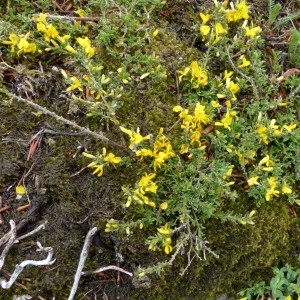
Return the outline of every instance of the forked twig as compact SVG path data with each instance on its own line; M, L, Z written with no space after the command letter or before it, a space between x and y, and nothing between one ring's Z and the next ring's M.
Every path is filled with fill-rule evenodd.
M0 286L4 289L9 289L16 280L25 267L29 265L38 266L50 265L54 263L56 259L52 260L53 252L53 248L51 247L43 247L40 242L36 242L39 249L36 250L46 252L48 253L46 259L38 261L32 260L26 260L16 265L15 269L8 282L5 278L0 278Z

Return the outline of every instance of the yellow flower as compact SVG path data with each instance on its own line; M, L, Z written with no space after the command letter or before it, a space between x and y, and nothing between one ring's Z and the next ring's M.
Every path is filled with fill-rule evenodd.
M22 51L26 53L31 53L29 52L35 53L37 48L35 43L30 43L27 41L27 37L28 39L30 33L28 32L25 36L20 39L17 45L18 49L19 49L18 54L22 52Z
M268 189L265 196L266 201L269 201L270 200L272 196L274 196L278 197L279 193L279 191L277 190L272 189Z
M121 162L122 160L122 158L120 157L116 157L113 153L109 153L108 155L104 157L104 161L106 161L110 163L114 163L117 164Z
M88 55L88 58L90 58L94 56L96 48L95 47L91 47L91 40L87 37L84 38L78 37L76 40L82 47L87 55Z
M291 189L288 187L286 182L284 180L282 187L282 193L285 194L291 194L292 193L292 189Z
M191 81L192 83L196 78L196 83L193 87L193 88L197 88L200 86L207 85L208 83L208 79L207 72L200 67L197 62L198 61L193 61L190 66L192 78Z
M216 23L215 28L216 37L214 43L216 43L220 40L220 36L218 35L225 34L227 33L227 30L223 27L221 23Z
M240 14L240 18L247 19L249 18L248 11L249 11L249 7L250 6L246 5L246 1L244 1L240 2L237 6L237 10L238 10Z
M227 78L226 81L226 88L232 93L233 97L231 100L236 100L235 94L240 90L240 88L238 84L233 82L230 78Z
M157 28L152 34L152 35L154 38L158 35L159 31Z
M200 145L200 142L201 132L197 130L195 132L194 130L190 137L191 142L190 143L192 144L196 142L198 142Z
M224 174L223 179L225 179L231 176L234 166L235 165L230 165L226 173Z
M157 228L157 230L160 234L164 235L168 235L172 232L171 231L170 227L168 223L165 224L165 225L159 228Z
M56 39L59 35L58 31L56 29L52 24L48 24L48 26L47 24L43 30L42 30L42 26L40 31L42 31L44 32L44 39L48 42L50 42L51 39Z
M95 168L95 169L92 174L94 175L98 174L96 175L99 176L99 177L103 175L103 164L97 165L98 164L92 165L91 164L89 165L91 168Z
M218 109L222 107L222 105L220 104L218 104L220 103L214 100L213 99L210 103L212 106L213 107Z
M231 10L226 10L227 16L227 21L230 22L236 22L241 19L248 19L249 17L248 13L249 7L244 0L238 4L236 9L235 9L233 4L231 1Z
M15 34L10 34L9 36L9 40L6 40L2 41L2 45L3 44L11 45L11 52L14 52L15 50L15 45L16 47L18 43L20 38Z
M184 154L189 152L189 145L185 144L182 144L180 150L180 154Z
M34 17L32 18L34 22L39 23L46 23L46 19L47 15L46 13L40 13L38 17Z
M66 91L68 92L73 90L77 89L81 91L83 90L81 86L81 84L79 80L76 76L74 76L70 78L72 82L72 85L69 87L68 87Z
M138 184L140 189L140 191L143 195L145 192L149 192L156 193L158 187L155 182L152 181L152 179L157 175L154 173L147 174L147 172L140 180Z
M137 132L135 133L130 130L127 129L121 126L120 125L120 130L129 135L131 144L130 142L129 148L132 150L133 149L139 144L143 141L145 140L149 140L150 139L150 135L148 135L144 137L139 133L139 128L137 128Z
M24 186L22 185L17 185L15 189L17 195L24 195L26 191Z
M255 38L262 30L260 26L258 26L250 28L247 26L243 29L245 29L245 36L247 36L251 38Z
M165 162L168 158L168 156L165 152L161 151L157 153L155 153L154 158L155 156L154 165L154 169L156 170L158 166L160 168Z
M162 210L166 210L168 207L168 203L166 202L164 202L160 204L160 209Z
M93 155L89 153L85 152L83 152L82 155L88 158L95 159L96 159L96 156Z
M264 171L265 171L269 172L274 170L274 168L272 167L265 167L261 169Z
M182 77L187 75L190 70L189 66L188 68L187 66L183 71L177 70L177 73L182 75L179 76L179 82L183 81L182 80Z
M200 16L202 20L202 24L204 25L209 21L210 17L210 16L211 15L207 14L200 13Z
M75 13L79 15L79 16L83 18L84 17L86 17L86 13L83 9L79 9L73 12L75 12Z
M268 182L271 188L274 189L277 185L277 181L276 177L271 177L267 179Z
M171 243L172 242L170 237L167 237L164 242L164 249L166 254L170 254L168 253L172 252L172 248Z
M184 109L182 107L178 105L178 106L173 107L173 111L176 112L180 112Z
M271 177L267 179L268 183L270 186L270 187L267 191L265 197L267 202L268 201L270 200L272 196L274 196L278 197L279 193L279 191L275 189L277 185L277 179L275 177Z
M239 58L242 59L242 63L238 65L238 68L244 68L250 65L252 63L243 56Z
M64 44L69 40L71 36L69 35L66 35L62 36L58 36L57 39L60 43Z
M65 47L65 49L69 52L73 54L76 54L78 52L69 44L68 43Z
M225 70L224 73L224 77L225 81L226 79L231 77L233 74L233 73L234 72Z
M202 105L198 102L195 107L194 112L193 122L197 122L201 123L206 124L211 120L211 116L205 113L206 107L203 105Z
M264 165L268 166L273 164L273 163L272 159L271 161L269 155L267 155L262 159L261 159L258 165L260 165L258 166Z
M200 28L200 32L202 36L204 36L208 35L208 34L210 31L210 26L208 25L201 25Z
M259 123L258 125L257 123L257 129L255 130L256 134L257 132L260 138L259 142L261 142L261 141L266 144L268 144L268 133L267 135L268 129L263 124Z
M228 109L224 118L222 118L220 122L215 122L215 126L222 126L230 131L231 131L231 129L230 125L232 124L233 118L231 114L230 115L229 111Z
M152 150L144 148L141 149L136 151L136 155L139 156L144 156L142 157L149 156L153 156L153 154Z
M297 125L293 123L289 124L291 125L284 125L283 128L287 130L289 132L290 132L294 129L295 129Z
M259 185L260 184L256 181L259 179L259 176L255 176L250 178L247 180L248 185L251 186L255 185Z

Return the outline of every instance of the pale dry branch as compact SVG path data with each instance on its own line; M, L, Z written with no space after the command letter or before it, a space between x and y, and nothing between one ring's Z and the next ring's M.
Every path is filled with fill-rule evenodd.
M111 269L122 272L130 276L133 276L133 273L127 271L119 267L111 265L111 266L102 267L96 270L90 271L85 271L80 274L86 276L88 275L97 274Z
M93 237L97 231L98 230L97 227L94 227L87 233L80 257L79 264L78 262L78 267L76 273L74 277L74 281L68 300L73 300L75 296L78 286L80 278L82 274L82 270L83 268L88 255L89 248Z
M18 243L19 241L28 237L38 232L43 229L45 229L46 226L48 222L46 219L46 221L30 232L26 234L23 235L15 240L14 243Z
M25 267L29 265L38 266L52 265L55 261L55 260L56 259L52 260L53 252L53 248L51 247L43 247L38 241L37 244L38 248L37 251L47 252L48 253L47 257L43 260L38 261L32 260L26 260L16 265L15 269L8 282L5 278L0 278L0 284L3 289L9 289L16 280Z
M0 246L6 243L6 244L1 254L0 259L0 270L1 270L3 266L7 255L14 242L16 238L16 226L14 221L12 220L9 221L11 228L10 232L0 239Z

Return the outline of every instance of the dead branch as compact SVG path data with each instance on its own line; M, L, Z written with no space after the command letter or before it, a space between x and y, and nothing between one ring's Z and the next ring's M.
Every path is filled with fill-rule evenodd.
M76 273L74 277L74 281L68 300L73 300L77 290L79 282L85 262L87 258L89 249L92 239L94 235L97 231L98 230L97 227L94 227L87 233L80 257L79 263L78 266Z
M22 262L19 265L17 264L13 273L8 282L6 279L2 278L0 280L0 284L3 289L9 289L16 280L25 267L29 265L37 266L52 265L55 261L55 259L51 260L53 255L53 248L51 247L43 247L40 242L36 242L39 249L36 250L46 252L48 253L46 259L38 261L32 260L26 260Z
M12 246L16 237L16 226L14 221L12 220L10 220L11 231L3 237L1 238L0 242L0 246L6 243L6 244L1 254L0 259L0 270L1 270L4 264L8 252Z
M90 271L85 271L80 274L86 276L88 275L97 274L105 271L108 270L112 269L115 270L122 272L130 276L133 276L133 273L127 271L119 267L115 266L111 265L113 266L110 266L102 267L96 270Z
M99 21L99 17L85 17L69 16L63 15L65 16L56 15L46 14L46 19L60 19L74 21L92 21L97 22ZM33 14L33 17L37 17L40 15L38 14Z
M48 222L47 219L46 221L30 232L26 234L23 235L15 240L14 243L19 243L19 241L28 237L34 234L43 229L45 229L45 227Z

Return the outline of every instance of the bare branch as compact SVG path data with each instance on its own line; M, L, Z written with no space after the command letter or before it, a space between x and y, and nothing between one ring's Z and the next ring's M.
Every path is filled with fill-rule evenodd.
M19 265L17 264L13 273L9 281L3 278L0 279L0 284L3 289L9 289L16 280L25 267L29 265L37 266L52 265L55 261L55 259L51 261L53 254L53 248L51 247L43 247L38 241L36 245L40 248L36 250L46 252L48 253L46 259L38 261L32 260L26 260L22 262Z
M45 229L45 227L48 222L47 219L46 221L30 232L26 234L23 235L15 240L14 243L19 243L19 241L28 237L34 234L43 229Z
M98 230L97 227L94 227L87 233L82 251L80 255L80 258L78 266L76 273L74 277L74 281L68 300L73 300L77 290L80 278L82 274L82 270L84 266L88 253L91 242L92 239L97 230Z
M86 276L88 275L97 274L111 269L122 272L130 276L133 276L133 273L127 271L119 267L115 266L111 265L113 266L110 266L102 267L96 270L92 271L85 271L80 274Z
M83 17L69 16L65 16L46 14L46 18L49 19L61 19L73 21L92 21L97 22L99 21L99 17ZM38 14L33 14L34 17L38 17L40 15Z
M0 247L2 243L4 244L7 242L1 254L0 259L0 270L1 270L3 266L7 255L16 238L16 226L14 221L12 220L10 220L11 231L3 237L1 238L0 243Z

